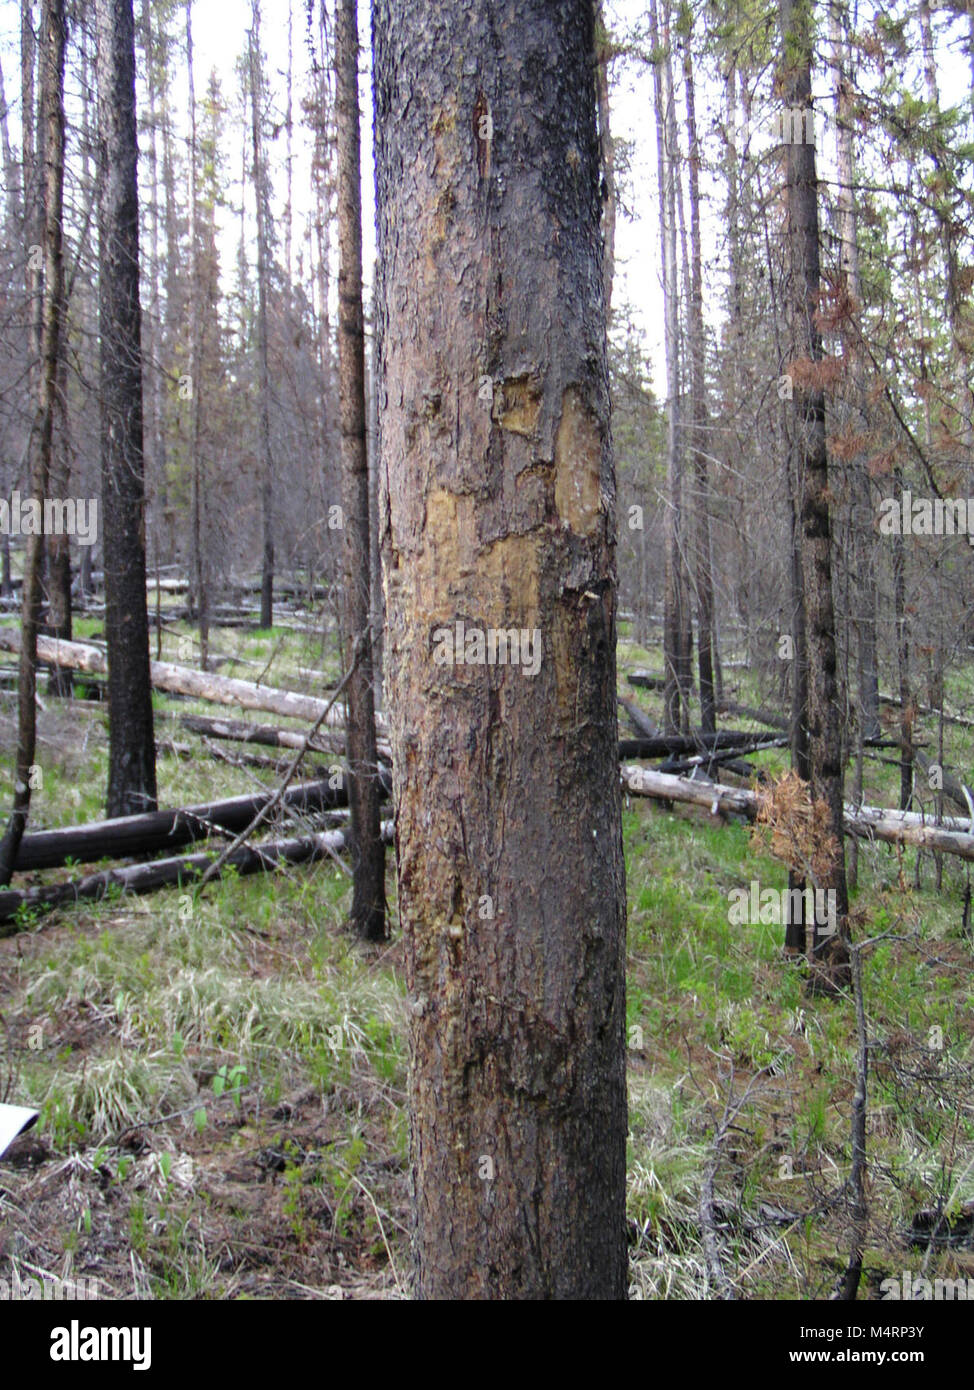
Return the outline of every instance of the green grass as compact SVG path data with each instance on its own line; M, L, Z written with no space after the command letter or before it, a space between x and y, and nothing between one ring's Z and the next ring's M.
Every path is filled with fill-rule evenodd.
M266 1277L278 1291L347 1282L392 1296L407 1260L407 1011L397 952L365 954L343 932L349 879L330 864L270 876L227 877L200 894L185 890L79 907L37 923L0 962L3 1019L42 1041L15 1054L17 1094L42 1106L41 1133L59 1170L50 1201L61 1247L105 1259L120 1231L136 1265L124 1275L158 1297L263 1296ZM782 959L780 926L731 924L728 894L751 883L783 889L788 875L748 828L631 797L622 818L628 886L629 1203L633 1296L699 1298L712 1294L698 1210L704 1174L712 1164L725 1267L741 1297L828 1297L846 1252L842 1181L850 1160L849 1118L857 1055L852 1000L811 994L804 965ZM870 1226L863 1293L872 1297L885 1274L920 1268L925 1252L903 1242L916 1211L974 1200L972 949L960 930L965 866L946 859L938 892L931 857L861 847L857 936L886 936L864 956L864 986L870 1037ZM104 713L88 708L70 717L73 734L40 744L44 780L35 797L36 824L64 824L100 816L107 765ZM245 679L282 644L265 679L288 685L300 666L337 673L335 645L276 629L258 633L217 632L213 646L236 656ZM254 772L206 759L159 759L160 801L182 805L255 788ZM623 673L638 663L659 670L660 652L625 642L620 647L620 688L660 720L657 693L628 690ZM161 698L156 703L159 738L182 740L178 715L210 706ZM895 772L869 763L867 799L894 804ZM926 1274L955 1278L963 1251L934 1250ZM971 738L952 729L948 766L967 769ZM750 672L735 670L736 700L764 703ZM281 1164L255 1188L257 1154L280 1151ZM349 1252L325 1274L309 1262L321 1250ZM179 624L163 643L167 660L191 629ZM950 684L949 699L966 705L972 677ZM755 759L769 771L787 765L778 753ZM715 1152L715 1136L729 1113L732 1120ZM133 1125L143 1140L128 1149Z

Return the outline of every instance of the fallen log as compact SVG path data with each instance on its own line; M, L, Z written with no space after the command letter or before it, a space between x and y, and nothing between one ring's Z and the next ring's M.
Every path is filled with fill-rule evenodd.
M661 735L631 739L621 739L619 743L620 756L653 758L684 754L690 755L703 754L705 761L707 753L720 749L735 750L736 754L751 752L768 741L770 735L765 731L721 730L713 735L694 734L686 735Z
M153 686L165 691L211 702L264 711L313 723L328 709L328 702L318 698L214 674L166 662L150 661L150 678ZM107 674L107 659L104 653L89 645L38 636L38 660L94 674ZM18 628L4 627L0 629L0 650L20 652L20 633ZM342 711L337 706L327 711L326 724L340 727L344 722ZM377 730L386 732L384 718L377 716Z
M951 801L961 810L966 810L972 816L972 801L970 791L950 775L947 769L929 758L909 739L903 737L900 741L900 748L908 759L912 759L928 781L928 785L931 790L936 790L929 781L929 775L932 769L937 768L940 774L940 787L944 796Z
M657 737L660 731L654 721L633 703L621 697L617 697L618 704L622 707L628 717L636 732L641 737Z
M665 674L638 669L628 674L627 678L630 685L639 688L658 690L663 690L665 686Z
M144 894L164 887L190 885L214 863L211 853L174 857L145 864L110 869L64 883L21 890L0 891L0 937L13 935L31 923L33 916L75 902L100 900L110 893ZM342 852L349 844L349 831L340 829L254 846L241 846L230 853L224 866L244 875L288 865L305 863ZM382 824L382 840L387 844L393 841L393 825L391 821Z
M277 776L283 772L287 760L283 753L278 757L249 754L235 754L204 738L203 745L207 753L216 760L237 767L253 768L261 772ZM196 744L181 743L172 740L161 739L156 742L156 757L172 757L187 761L199 761L200 749ZM327 769L319 766L313 771L314 778L320 778L327 775Z
M743 756L788 746L790 739L784 735L777 737L765 737L761 742L742 747L733 747L723 750L715 750L677 761L669 759L655 770L674 775L682 775L697 767L723 765L735 771L740 767L739 758Z
M173 850L220 832L239 834L271 800L274 793L259 793L169 810L152 812L25 834L18 850L14 871L27 872L63 866L69 858L81 863L91 863L104 858L124 858ZM293 814L314 814L348 805L345 786L331 788L330 779L300 784L287 789L281 801L282 808ZM389 791L388 781L383 782L384 793Z
M867 806L856 808L846 805L844 818L846 833L865 839L874 839L893 844L904 844L955 855L969 861L974 861L974 835L968 833L968 820L951 820L938 826L929 824L922 815ZM621 771L623 789L633 794L698 805L715 815L734 813L753 821L756 817L760 799L753 791L703 781L694 781L635 766L622 766Z
M301 732L268 725L253 724L247 721L196 715L180 715L180 724L189 731L204 737L241 742L251 742L267 746L295 749L304 747L305 736ZM334 733L319 733L308 743L308 750L312 752L344 754L346 745L344 734ZM391 761L391 751L388 744L380 740L378 744L379 758L385 761Z
M974 720L960 715L943 711L944 722L967 728L974 728ZM880 693L878 697L880 703L896 708L902 708L902 700L898 697ZM942 711L926 705L914 704L913 708L921 715L939 717Z
M725 713L752 720L772 728L788 732L790 727L789 722L784 716L774 712L741 704L727 700L723 700L718 703L717 708L718 713Z

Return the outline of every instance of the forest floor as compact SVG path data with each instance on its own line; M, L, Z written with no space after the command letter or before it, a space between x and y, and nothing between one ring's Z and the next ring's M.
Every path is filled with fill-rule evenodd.
M41 1122L0 1159L0 1278L94 1278L102 1297L207 1298L404 1297L408 1264L407 1036L400 940L366 949L343 931L349 879L330 863L263 876L223 879L198 896L179 890L76 906L23 924L25 930L0 941L0 1098L41 1108ZM702 1299L720 1295L720 1276L705 1258L700 1193L713 1175L712 1222L725 1280L738 1298L829 1298L845 1267L849 1246L850 1113L858 1063L853 999L811 993L804 963L784 959L780 924L733 925L731 890L786 886L786 871L748 826L719 823L700 811L633 799L623 809L628 882L629 1217L632 1297ZM872 845L859 850L856 939L883 938L863 952L864 999L870 1042L866 1253L860 1298L878 1298L884 1278L974 1279L974 1027L971 937L963 922L968 866L945 857L939 891L934 858ZM99 818L107 765L106 717L98 705L44 698L39 759L45 777L31 811L36 828ZM272 683L300 689L299 667L337 674L336 660L309 637L276 628L273 633L217 632L224 673ZM274 784L274 773L216 761L200 756L159 758L160 805L181 805ZM159 738L191 743L177 716L213 707L156 697ZM868 763L866 801L895 805L895 768ZM621 642L620 692L637 699L624 674L638 666L660 667L659 652ZM0 701L0 774L9 789L14 703ZM946 762L960 776L971 769L970 735L952 732ZM734 668L735 699L761 703L748 672ZM785 769L785 754L766 753L753 760L773 773ZM947 697L967 712L970 691L960 683ZM659 698L641 691L637 702L658 720ZM163 657L180 656L176 635L166 634ZM389 855L388 894L395 922L395 879ZM77 636L92 636L97 624L81 621Z

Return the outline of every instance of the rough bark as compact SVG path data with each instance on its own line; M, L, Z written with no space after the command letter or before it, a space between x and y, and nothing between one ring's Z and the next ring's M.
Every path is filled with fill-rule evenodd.
M109 816L125 815L156 808L155 748L149 667L146 583L141 330L133 0L97 0L98 41L97 64L99 147L99 282L102 509L109 709L109 764L106 809Z
M624 1298L626 1291L624 890L615 703L614 482L608 412L592 5L574 0L528 0L516 8L496 0L475 6L379 0L374 8L379 252L382 263L380 409L384 568L388 610L387 682L393 726L400 908L413 1029L410 1085L416 1293L422 1298ZM462 618L478 628L538 630L541 665L437 664L437 632Z
M843 765L832 583L832 533L824 392L814 372L823 356L821 334L814 321L821 289L817 174L814 143L804 142L787 145L785 195L788 318L795 369L792 424L793 476L802 480L798 496L798 534L808 654L808 731L812 795L826 802L835 848L820 888L834 891L839 932L820 944L834 984L848 973L848 954L844 939L848 929L848 902L843 833ZM784 105L793 109L810 107L813 36L813 6L810 0L780 0L780 18L783 52L781 71Z
M40 366L37 411L33 430L30 475L30 495L40 507L48 493L52 453L57 376L62 326L64 284L62 242L64 155L64 56L66 37L63 0L44 0L41 11L40 55L42 90L41 107L44 132L44 256L43 305L40 334ZM27 535L22 596L18 698L18 719L13 810L0 846L0 884L8 883L27 821L36 746L36 680L45 539L41 531Z
M338 0L335 37L339 242L339 383L345 555L345 669L352 672L347 688L348 776L352 839L353 888L349 927L368 941L386 937L385 850L381 840L370 621L371 549L366 423L361 211L360 133L358 77L358 9L356 0Z

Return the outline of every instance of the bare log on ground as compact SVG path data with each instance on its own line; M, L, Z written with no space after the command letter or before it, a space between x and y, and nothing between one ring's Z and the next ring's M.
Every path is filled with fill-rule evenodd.
M172 857L146 864L105 870L67 883L0 892L0 937L12 935L29 924L29 914L46 912L78 901L98 901L110 893L144 894L165 887L191 885L214 864L211 853ZM348 830L339 829L253 846L241 846L231 853L223 867L244 875L288 865L297 865L340 853L348 848ZM393 842L393 825L391 821L382 824L383 842L388 844Z
M300 731L268 725L259 725L242 720L214 718L210 716L186 715L180 717L180 724L186 729L203 737L253 743L296 750L303 746L304 736ZM344 733L319 733L309 742L309 751L314 752L344 754L346 746ZM391 751L388 744L380 741L378 745L379 760L391 761Z
M154 687L170 692L217 703L264 711L313 723L321 717L329 702L318 698L214 674L165 662L151 661L150 677ZM107 674L106 654L89 645L38 637L38 660L95 674ZM19 651L20 635L16 628L0 628L0 650ZM342 712L337 706L327 712L326 723L338 727L345 721ZM382 716L377 714L377 728L384 733L387 725Z
M968 832L968 820L951 820L938 826L928 823L921 814L867 806L855 808L846 805L844 815L845 833L893 844L903 844L955 855L969 861L974 860L974 835ZM623 790L633 794L697 805L716 815L735 813L752 820L756 818L760 797L752 791L714 783L690 780L631 765L621 767Z
M967 728L974 728L974 719L965 717L957 714L944 711L943 716L944 722ZM896 708L902 708L902 699L888 694L880 694L878 698L880 703ZM919 715L939 717L940 713L938 709L925 705L914 703L914 708Z

